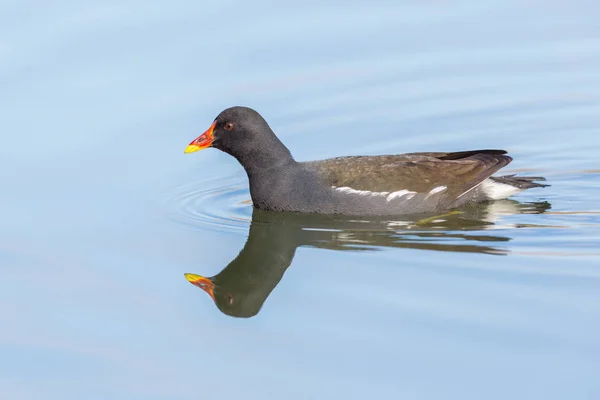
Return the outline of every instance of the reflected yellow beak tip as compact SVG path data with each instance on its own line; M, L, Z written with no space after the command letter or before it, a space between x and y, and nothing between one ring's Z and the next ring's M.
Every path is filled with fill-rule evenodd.
M187 280L191 283L194 283L200 280L204 279L204 277L200 276L200 275L188 273L185 273L184 275Z
M200 148L202 147L192 144L191 144L187 146L184 151L185 154L196 152L202 149Z

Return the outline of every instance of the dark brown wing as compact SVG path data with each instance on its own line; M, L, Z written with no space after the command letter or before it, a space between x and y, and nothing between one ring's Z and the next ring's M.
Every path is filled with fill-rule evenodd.
M432 157L444 160L456 160L468 158L468 157L480 154L497 155L504 155L508 153L504 150L494 149L490 150L489 149L485 150L474 150L455 152L422 152L408 153L398 156L400 157L417 155L418 156L423 156Z
M513 160L502 150L477 150L459 152L411 153L399 155L341 157L304 163L309 167L315 170L329 185L337 187L349 187L354 189L381 192L392 192L402 190L407 190L422 193L429 193L432 189L446 186L442 196L449 200L457 198L470 190Z

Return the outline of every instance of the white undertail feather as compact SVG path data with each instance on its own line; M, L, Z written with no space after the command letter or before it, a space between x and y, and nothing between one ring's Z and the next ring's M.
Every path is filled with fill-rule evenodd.
M504 199L513 195L523 190L514 186L497 182L490 179L484 180L481 185L481 190L489 200L497 200Z

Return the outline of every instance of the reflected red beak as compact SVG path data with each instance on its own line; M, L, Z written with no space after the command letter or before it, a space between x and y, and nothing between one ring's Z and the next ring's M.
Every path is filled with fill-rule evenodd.
M216 125L216 120L205 132L189 144L184 151L185 154L190 153L205 149L211 147L214 139L213 134L214 129Z
M183 274L187 280L194 285L199 287L202 289L215 301L214 290L214 283L208 278L199 275L188 273Z

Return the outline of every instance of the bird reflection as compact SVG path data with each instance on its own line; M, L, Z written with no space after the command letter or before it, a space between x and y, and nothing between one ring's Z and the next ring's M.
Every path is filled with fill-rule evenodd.
M256 315L269 295L279 282L292 262L297 248L301 246L343 251L372 251L390 247L442 251L506 255L509 251L501 244L511 241L510 237L492 234L499 219L507 215L522 214L542 214L551 207L548 202L520 203L513 200L504 200L491 203L474 205L440 216L422 216L411 219L363 219L354 217L268 212L254 209L248 237L245 245L237 257L215 276L207 278L197 274L185 274L187 280L206 291L221 311L230 316L246 318Z

